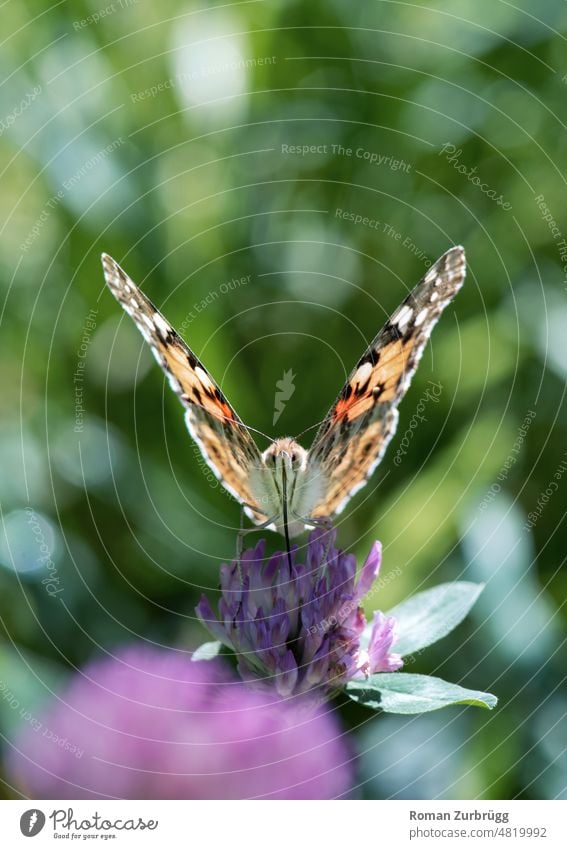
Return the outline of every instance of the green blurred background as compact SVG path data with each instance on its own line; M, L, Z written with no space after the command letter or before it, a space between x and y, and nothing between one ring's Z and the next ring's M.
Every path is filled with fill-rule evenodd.
M50 7L13 0L2 8L3 44L0 62L0 150L2 173L0 385L2 389L0 448L0 678L29 710L36 713L71 671L89 658L133 639L193 648L206 638L192 611L202 589L216 590L218 562L233 556L240 509L211 479L185 429L181 409L135 328L103 285L99 253L111 253L169 318L211 370L245 422L271 435L297 434L322 419L364 346L431 262L454 243L466 246L468 282L439 325L401 409L399 430L371 484L350 503L339 524L339 542L362 557L376 537L384 543L383 573L400 572L383 590L379 605L385 610L417 590L459 578L488 582L480 603L454 636L418 657L412 668L497 694L501 704L492 714L465 708L409 719L376 716L339 698L334 704L359 754L359 793L369 798L567 798L567 694L565 688L565 563L567 314L564 199L566 64L564 3L547 0L528 10L503 2L260 2L197 5L176 0L57 3ZM291 368L295 390L274 429L275 386ZM7 699L0 699L0 725L4 748L22 721ZM438 400L425 400L425 421L408 428L432 381L442 385ZM372 218L373 226L353 223L336 210Z

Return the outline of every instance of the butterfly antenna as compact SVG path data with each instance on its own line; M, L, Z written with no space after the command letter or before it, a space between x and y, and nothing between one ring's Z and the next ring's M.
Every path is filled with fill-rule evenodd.
M266 434L262 431L258 429L248 425L240 421L239 424L247 430L256 433L264 438L270 443L274 442L273 438Z
M235 419L231 416L227 416L215 410L216 411L212 415L205 405L197 403L191 399L191 405L202 409L206 412L223 421L235 423ZM273 438L256 428L246 424L237 418L236 420L236 424L248 431L254 432L263 437L271 443L274 441Z
M295 441L299 441L303 435L314 429L318 428L323 424L326 419L324 419L306 428L297 435L294 438Z

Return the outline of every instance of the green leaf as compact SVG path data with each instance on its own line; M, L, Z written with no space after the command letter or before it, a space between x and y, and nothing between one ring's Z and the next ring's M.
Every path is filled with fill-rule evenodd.
M205 661L214 659L219 653L222 647L222 643L219 641L211 641L203 644L194 651L191 658L192 661Z
M491 694L467 689L431 676L397 672L395 673L380 673L370 676L367 680L351 681L346 688L348 695L354 700L371 708L389 713L408 714L416 714L428 712L452 705L466 704L491 709L497 705L497 698Z
M392 649L403 656L427 647L449 634L466 616L482 591L485 585L468 582L452 582L440 585L412 596L389 611L387 615L396 617L398 638Z

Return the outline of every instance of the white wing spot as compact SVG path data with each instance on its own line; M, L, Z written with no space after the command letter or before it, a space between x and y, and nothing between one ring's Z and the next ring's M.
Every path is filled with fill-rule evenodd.
M160 367L164 370L164 362L162 357L158 349L154 345L152 340L148 334L147 336L144 328L140 328L143 334L150 346L151 351L154 358Z
M438 299L438 293L434 291L431 293L430 300L432 303Z
M170 372L166 370L166 374L169 383L172 389L177 393L181 393L181 386L179 382L175 376Z
M200 366L196 366L195 371L196 375L205 386L209 388L214 386L209 376Z
M413 313L413 309L407 305L404 305L398 313L393 316L392 322L397 325L400 330L404 331L411 318Z
M159 313L155 313L153 316L153 321L158 330L164 335L167 336L171 329L169 324L165 321Z
M373 367L370 362L366 362L359 367L353 376L352 383L356 383L360 385L364 384L368 379L372 371Z
M420 326L423 322L427 316L429 312L427 308L425 308L420 311L416 317L414 322L415 326Z

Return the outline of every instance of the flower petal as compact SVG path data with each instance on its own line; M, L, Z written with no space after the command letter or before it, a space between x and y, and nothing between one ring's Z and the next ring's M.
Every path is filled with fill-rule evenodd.
M230 648L234 647L225 629L216 616L206 596L202 595L200 601L195 609L197 616L208 631L218 640Z
M278 667L278 671L276 675L276 688L279 694L284 697L291 695L297 682L298 674L297 664L292 651L288 650L279 660Z
M396 637L395 629L397 621L392 617L387 617L379 611L375 611L368 649L369 665L369 673L397 671L404 664L400 655L390 651Z
M358 581L356 586L355 597L361 600L370 590L374 581L377 577L380 571L382 552L382 547L380 541L375 541L372 546L365 562L360 572Z

